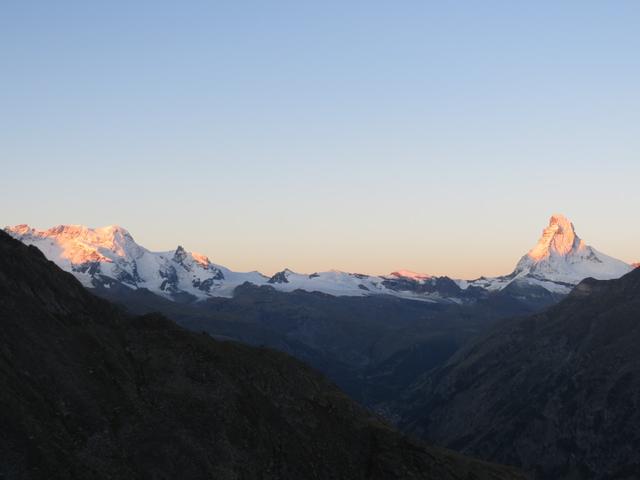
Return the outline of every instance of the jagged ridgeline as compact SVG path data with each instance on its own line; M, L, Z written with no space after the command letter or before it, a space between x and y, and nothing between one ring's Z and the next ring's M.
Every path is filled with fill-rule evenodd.
M106 301L94 297L76 279L47 260L36 247L28 247L0 231L0 479L141 479L145 478L224 479L510 479L524 478L509 468L483 463L411 441L361 408L314 371L282 353L214 340L206 335L188 332L160 316L127 317Z
M440 277L400 270L385 276L376 276L336 271L302 274L286 269L270 277L256 272L236 272L210 261L207 256L186 251L183 247L164 252L152 252L136 243L128 231L116 225L95 229L77 225L63 225L42 231L23 225L5 228L8 233L27 244L34 244L63 269L71 272L87 287L111 288L115 285L122 285L132 289L144 288L174 301L186 302L202 300L213 297L231 297L236 287L246 282L259 286L268 285L278 290L289 292L297 290L315 291L337 296L360 296L387 295L430 302L459 303L473 303L488 296L492 292L509 287L516 296L539 296L544 293L567 294L573 286L586 277L601 279L617 278L631 270L630 265L606 255L587 245L576 235L572 223L562 215L553 215L539 242L519 262L511 274L498 277L465 280Z

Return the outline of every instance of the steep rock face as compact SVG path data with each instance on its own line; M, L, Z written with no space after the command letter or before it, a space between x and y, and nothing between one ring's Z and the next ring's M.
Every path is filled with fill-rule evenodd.
M637 478L640 467L640 270L636 269L620 279L607 281L583 280L567 298L543 314L504 322L454 355L447 363L414 385L407 399L401 424L404 429L420 434L424 438L481 458L518 465L537 474L536 479L588 479Z
M0 425L0 477L8 479L97 479L120 478L312 479L343 478L504 479L521 477L510 469L473 461L446 451L426 447L405 438L352 402L316 373L286 355L227 342L219 343L206 335L191 333L156 315L128 319L108 303L91 295L70 275L59 270L34 247L28 247L0 232Z

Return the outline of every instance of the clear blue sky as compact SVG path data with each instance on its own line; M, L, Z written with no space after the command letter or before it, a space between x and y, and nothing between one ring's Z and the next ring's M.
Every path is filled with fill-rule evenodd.
M272 272L286 266L303 272L332 268L382 274L400 268L466 277L509 272L518 258L534 244L552 212L564 213L574 221L579 235L598 249L627 261L640 260L640 1L469 1L465 2L369 1L88 2L8 0L0 3L0 217L3 224L29 223L42 229L59 223L122 224L141 243L153 249L172 249L178 242L232 268Z

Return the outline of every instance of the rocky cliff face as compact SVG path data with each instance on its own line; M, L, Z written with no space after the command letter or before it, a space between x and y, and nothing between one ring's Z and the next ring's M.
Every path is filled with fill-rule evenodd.
M112 305L89 294L72 275L62 272L34 247L28 247L0 233L0 477L4 479L69 479L146 478L287 479L368 478L495 479L522 478L510 469L481 463L410 441L356 405L314 371L282 353L216 341L204 334L189 333L159 316L126 317Z
M402 427L434 442L489 460L519 465L542 479L637 479L640 471L640 278L640 270L636 269L620 279L608 281L585 280L576 287L568 298L545 313L517 320L506 321L453 356L448 363L414 385L406 401Z

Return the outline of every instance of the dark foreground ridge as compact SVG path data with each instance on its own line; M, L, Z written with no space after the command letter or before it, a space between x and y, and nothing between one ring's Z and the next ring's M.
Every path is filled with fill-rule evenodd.
M0 479L104 478L331 479L382 479L405 478L454 479L500 479L523 478L509 468L486 464L409 440L355 404L320 375L285 354L212 339L207 335L191 333L158 315L129 318L107 302L91 295L69 274L63 272L32 247L27 247L0 231L0 471Z
M454 355L446 365L436 370L415 385L406 403L402 426L432 441L488 460L516 465L536 473L536 479L638 479L640 473L640 268L619 279L609 281L583 280L564 301L542 314L504 322Z

